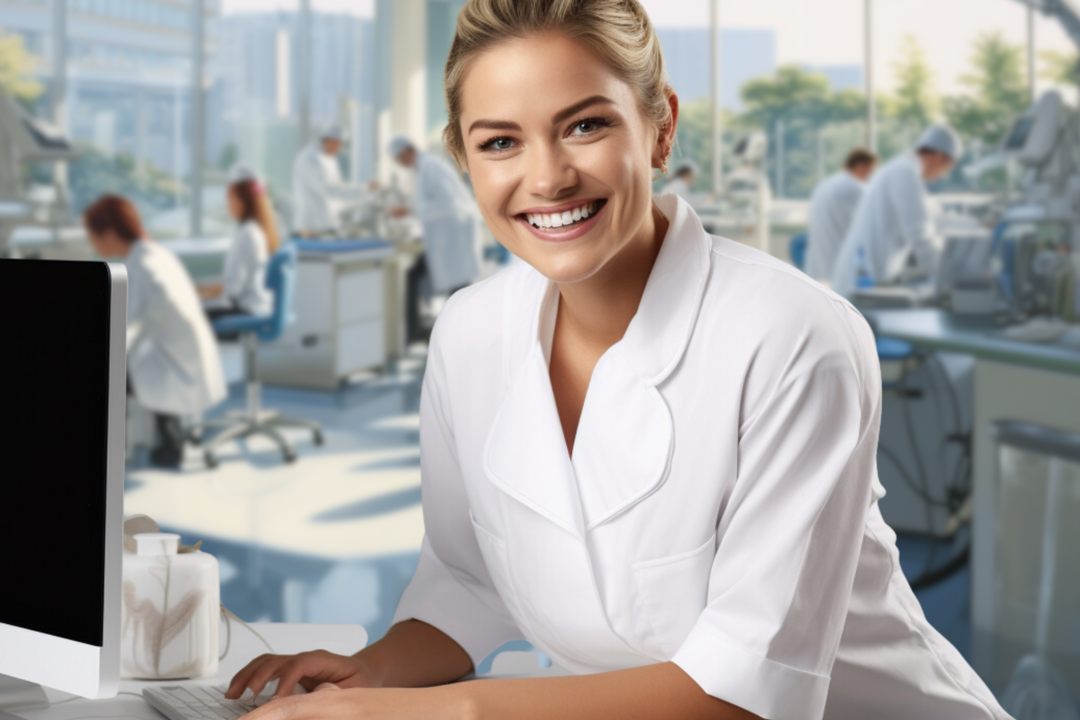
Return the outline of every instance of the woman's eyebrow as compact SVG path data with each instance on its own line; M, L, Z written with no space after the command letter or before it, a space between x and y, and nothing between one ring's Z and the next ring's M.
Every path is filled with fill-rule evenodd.
M596 104L614 104L614 100L601 95L596 95L585 99L556 113L552 119L552 124L558 124L586 108ZM502 120L489 120L481 119L472 123L467 132L471 134L475 129L498 130L511 130L520 131L521 127L518 123Z
M478 120L470 125L468 132L471 133L476 129L501 130L515 130L520 131L522 127L518 124L510 121L490 120Z
M557 124L562 122L581 111L595 104L614 104L615 101L604 96L600 95L594 95L562 110L555 114L552 119L552 124Z

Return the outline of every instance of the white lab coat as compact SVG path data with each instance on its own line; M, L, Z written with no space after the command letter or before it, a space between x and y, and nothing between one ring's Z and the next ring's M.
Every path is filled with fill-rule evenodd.
M417 152L416 189L412 210L422 226L424 248L434 291L438 293L450 291L474 282L480 275L481 267L478 212L475 202L456 169L443 159L426 153Z
M860 269L876 282L889 281L908 255L913 252L919 264L928 269L936 264L930 216L927 206L927 195L920 162L915 154L911 153L898 156L881 167L872 178L852 221L849 231L840 250L832 276L832 288L848 298L856 291Z
M177 415L199 415L226 397L226 386L216 340L202 308L194 285L186 270L172 252L155 242L143 240L135 243L126 261L129 277L127 346L129 375L137 399L142 406L155 412Z
M337 158L324 152L320 141L315 141L300 152L294 164L293 185L294 204L293 215L293 230L314 233L337 230L341 223L341 214L349 205L361 202L366 196L366 191L361 187L345 183L342 179Z
M401 600L395 620L419 619L449 634L477 663L505 641L525 638L574 673L595 673L673 660L708 693L772 720L911 720L1003 720L1006 716L960 654L929 625L900 570L894 534L881 518L875 460L881 404L881 381L872 332L850 304L788 265L743 245L706 234L690 206L672 195L657 200L671 224L634 319L622 340L604 354L593 372L571 459L568 455L549 379L548 354L559 297L552 283L522 262L450 298L435 327L422 391L420 429L425 536L417 572Z
M237 228L225 260L223 278L224 295L236 305L238 309L253 315L271 315L273 308L273 295L265 285L266 270L269 256L266 237L261 227L255 221L246 221Z
M810 210L809 237L805 272L815 280L831 282L837 258L865 189L865 184L846 170L841 170L823 181L814 191L810 200Z

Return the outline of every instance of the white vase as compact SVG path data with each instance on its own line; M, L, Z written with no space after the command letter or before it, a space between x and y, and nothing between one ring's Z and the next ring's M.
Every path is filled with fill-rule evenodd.
M179 552L179 535L163 533L143 533L134 535L136 552L125 551L123 569L123 598L121 675L131 679L180 679L215 675L218 669L220 606L219 566L215 558L199 551Z

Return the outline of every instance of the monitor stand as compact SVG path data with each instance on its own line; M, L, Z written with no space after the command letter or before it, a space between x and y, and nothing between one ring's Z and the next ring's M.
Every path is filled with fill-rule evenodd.
M4 712L48 707L50 703L43 688L39 685L3 675L0 675L0 720L20 720Z

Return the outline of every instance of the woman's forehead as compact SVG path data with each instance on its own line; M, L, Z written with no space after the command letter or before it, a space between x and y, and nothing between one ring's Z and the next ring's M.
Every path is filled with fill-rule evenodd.
M461 121L465 131L475 120L490 120L549 124L559 111L586 98L599 95L610 99L617 105L635 102L633 92L591 51L583 45L563 36L547 35L538 37L514 39L490 48L472 59L462 85Z

